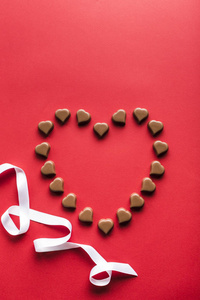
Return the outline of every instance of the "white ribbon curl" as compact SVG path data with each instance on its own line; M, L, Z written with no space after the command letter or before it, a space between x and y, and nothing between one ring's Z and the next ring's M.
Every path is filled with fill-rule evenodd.
M7 163L0 165L0 174L4 172L11 169L15 169L16 175L16 181L18 196L19 206L15 205L8 208L1 217L1 221L3 226L8 233L14 236L22 234L28 231L30 223L30 220L43 224L48 225L58 225L66 227L70 232L65 236L60 238L40 238L33 241L36 252L46 252L64 250L76 248L82 248L88 254L95 264L95 265L90 272L89 279L91 283L97 286L104 286L108 285L111 280L112 271L115 271L130 275L137 276L137 274L129 264L120 263L112 262L107 262L92 246L88 245L81 244L69 242L71 236L72 228L71 223L67 219L60 217L48 214L34 210L29 208L29 197L28 186L26 176L23 170L11 164ZM11 215L19 216L20 224L20 228L18 229L12 220L10 216ZM108 277L101 279L96 279L93 277L105 271L108 275Z

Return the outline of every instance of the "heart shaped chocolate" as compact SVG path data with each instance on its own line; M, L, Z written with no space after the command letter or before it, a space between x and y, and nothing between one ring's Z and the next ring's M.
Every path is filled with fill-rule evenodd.
M63 124L70 118L71 114L69 110L67 109L58 109L55 113L55 115L57 119L58 120Z
M120 109L115 113L113 114L112 119L113 122L118 125L124 126L126 122L126 114L125 110L121 109Z
M86 222L90 223L93 222L93 212L92 208L88 207L85 207L87 208L83 208L85 209L79 213L79 220L82 222Z
M145 178L144 178L142 182L142 186L141 190L142 192L146 192L151 193L155 191L156 187L155 183L149 178L147 177Z
M54 126L53 122L49 121L43 121L38 124L38 128L40 131L41 132L45 135L48 136L51 131L53 130Z
M55 165L53 161L47 161L41 168L41 173L46 176L51 176L56 175L55 169Z
M163 175L165 171L165 169L163 165L158 161L154 161L151 163L150 174L150 175L159 176Z
M122 223L124 223L130 221L132 217L132 214L127 210L123 208L119 208L117 211L118 222L121 224Z
M82 109L81 109L79 110L78 110L76 115L77 117L78 125L84 125L90 122L91 118L91 115L89 113Z
M76 202L77 198L75 194L73 193L71 193L67 195L62 201L62 205L67 208L76 208Z
M143 207L144 203L144 199L136 193L132 193L134 194L131 194L130 199L130 208L139 208Z
M108 219L101 219L98 223L98 228L106 234L108 234L112 229L114 225L114 223L112 219L106 218Z
M158 156L162 155L168 151L168 144L164 142L159 141L155 141L153 145L153 148L157 156Z
M54 179L50 184L50 186L49 186L51 191L56 193L60 193L64 192L64 182L62 178L58 177Z
M148 127L153 136L157 135L159 133L163 130L164 127L162 122L153 120L152 120L148 123Z
M140 108L136 108L133 113L134 118L136 119L139 124L146 120L149 114L147 110L148 109Z
M49 143L45 142L44 142L40 144L35 147L35 153L42 156L47 158L48 156L48 152L49 154L50 148L51 148Z
M104 135L108 132L109 128L108 124L104 123L96 123L93 128L95 133L99 136L98 137L102 138L104 136L106 136Z

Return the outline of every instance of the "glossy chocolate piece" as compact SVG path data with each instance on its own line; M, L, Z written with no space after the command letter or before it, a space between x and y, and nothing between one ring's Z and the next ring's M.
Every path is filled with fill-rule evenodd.
M165 170L164 166L158 161L154 161L151 163L150 174L150 175L157 176L162 176L164 174Z
M164 142L159 141L155 141L153 145L153 148L157 156L158 156L162 155L168 151L168 144Z
M108 219L103 219L99 220L98 224L98 228L103 232L105 233L103 234L108 234L113 228L114 227L114 223L112 219L106 218Z
M149 178L147 177L145 178L144 178L142 182L142 186L141 190L142 192L153 193L155 191L156 187L155 183Z
M78 110L76 115L78 124L80 126L85 125L90 122L91 118L91 115L89 113L82 109L81 109L79 110Z
M115 113L114 113L112 117L112 121L116 124L122 126L124 126L126 122L126 114L125 110L121 109L120 109Z
M47 161L41 168L41 173L46 176L51 176L56 175L55 169L55 165L53 161Z
M58 177L54 179L50 184L50 186L49 186L51 191L55 193L60 193L64 192L64 182L62 178Z
M151 120L148 124L148 128L153 136L157 135L162 131L164 127L162 122L160 121Z
M51 147L50 148L50 144L46 142L44 142L40 144L35 147L35 153L46 158L47 158Z
M82 222L92 223L93 221L93 212L92 208L88 207L85 207L87 208L83 208L85 209L79 213L79 220Z
M131 194L130 199L130 208L139 208L143 207L144 203L144 199L136 193L132 193L134 194Z
M73 193L71 193L67 195L62 201L62 203L63 207L68 208L74 208L74 209L76 208L76 204L77 198L75 194Z
M145 121L147 118L149 114L147 110L148 109L142 108L136 108L133 113L133 115L136 120L139 124Z
M96 133L98 137L103 138L101 137L105 136L109 129L109 127L107 123L96 123L93 128L95 133Z
M39 123L38 126L39 131L45 135L46 136L48 136L51 131L53 130L54 126L53 122L49 121L43 121Z
M69 110L67 109L58 109L55 113L55 118L56 116L57 120L63 124L70 118L71 114Z
M119 224L125 223L130 221L132 217L132 214L127 210L123 208L119 208L117 211L117 216Z

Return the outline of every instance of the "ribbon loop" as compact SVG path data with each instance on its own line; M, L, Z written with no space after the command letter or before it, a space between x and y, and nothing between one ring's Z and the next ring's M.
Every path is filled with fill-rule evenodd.
M68 219L48 214L34 210L29 208L29 199L28 186L26 176L23 170L11 164L6 163L1 165L0 166L0 174L9 169L14 169L16 174L16 182L18 194L18 198L19 204L18 206L15 205L8 208L1 217L1 221L3 226L8 233L15 236L22 234L28 231L30 223L30 220L43 224L51 226L54 225L58 225L66 227L70 231L66 236L59 238L43 238L37 239L33 241L36 252L45 252L65 250L76 248L81 248L88 254L95 264L95 265L90 272L89 279L91 283L97 286L103 286L107 285L111 281L112 271L115 271L130 275L137 276L137 274L130 265L122 263L108 262L91 246L87 245L69 242L70 236L71 238L72 226ZM18 229L11 218L10 214L20 217L20 228ZM96 279L93 277L105 271L109 276L103 279Z

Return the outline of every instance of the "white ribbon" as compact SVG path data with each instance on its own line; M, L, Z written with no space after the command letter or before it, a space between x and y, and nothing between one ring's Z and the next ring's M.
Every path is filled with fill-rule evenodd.
M112 271L120 272L125 274L137 276L137 274L129 264L120 263L112 262L107 262L94 248L89 245L80 244L76 243L68 242L71 236L72 229L72 225L67 219L60 217L48 214L34 210L29 208L29 199L28 186L26 176L23 170L11 164L7 163L0 165L0 174L7 170L14 168L16 173L16 183L17 187L18 195L19 206L15 205L8 208L1 217L1 221L3 226L9 234L16 236L24 233L28 231L30 223L30 220L43 224L48 225L60 225L65 227L70 231L67 235L61 238L40 238L33 241L36 252L46 252L64 250L76 248L83 248L90 257L96 265L92 269L90 272L89 279L91 283L97 286L104 286L109 284L112 275ZM12 220L10 216L11 215L19 216L20 224L20 228L18 229ZM108 275L108 277L101 279L95 279L94 276L105 271Z

